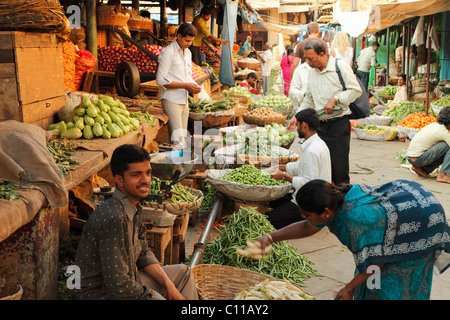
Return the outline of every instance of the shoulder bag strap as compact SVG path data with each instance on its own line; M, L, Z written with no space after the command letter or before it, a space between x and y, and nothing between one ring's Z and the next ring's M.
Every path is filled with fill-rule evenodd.
M338 65L338 60L340 59L335 59L335 66L336 72L339 78L341 84L343 88L343 91L347 90L346 89L345 84Z

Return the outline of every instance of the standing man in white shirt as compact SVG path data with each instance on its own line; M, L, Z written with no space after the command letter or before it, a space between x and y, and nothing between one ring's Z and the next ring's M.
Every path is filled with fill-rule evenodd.
M378 42L374 41L371 46L362 50L356 60L357 70L356 74L362 82L367 92L368 88L369 79L370 73L371 68L378 66L376 56L376 52L380 46Z
M413 138L410 143L406 153L408 161L412 164L412 170L421 177L426 177L437 168L441 166L436 181L449 184L450 180L450 107L445 107L440 111L437 123L431 123L419 131Z
M261 75L263 79L262 83L263 93L266 94L269 92L270 88L270 77L272 65L272 55L271 46L269 42L265 42L263 49L265 51L261 54L260 54L253 48L255 47L251 47L251 49L257 56L261 61Z
M294 74L292 78L288 96L293 102L293 107L296 114L299 110L298 109L301 104L302 103L306 93L308 80L308 74L311 69L308 63L305 62L295 69ZM288 121L287 128L290 132L295 130L296 120L295 115Z
M321 179L331 183L332 178L330 153L328 148L324 141L318 136L317 131L320 124L318 113L313 109L306 109L297 113L295 117L297 122L297 130L299 138L305 138L305 142L301 145L302 153L301 157L298 161L287 164L286 169L287 173L283 172L276 166L277 172L271 175L273 178L279 180L283 179L292 183L295 191L292 195L288 195L271 203L274 210L268 214L268 219L277 230L289 224L302 220L296 201L296 195L299 189L308 182L315 179Z
M156 77L156 82L159 86L159 98L164 112L169 118L168 122L170 139L172 143L178 143L182 144L186 141L188 120L189 113L188 98L189 93L195 94L200 92L201 88L194 80L192 76L192 61L191 52L188 48L191 44L197 32L196 28L190 23L183 23L177 30L176 40L162 50L158 57L158 69Z
M304 52L304 59L312 68L309 72L307 90L304 98L299 108L301 110L308 108L314 108L320 116L320 125L317 131L319 136L327 145L330 152L332 167L332 180L335 185L345 184L350 182L349 171L349 159L351 128L349 118L351 111L349 107L350 103L355 101L362 93L361 88L352 69L348 63L341 59L335 60L328 52L326 45L318 39L313 39L305 45ZM343 90L336 71L336 60L341 72L342 77L347 90ZM341 110L334 110L335 106Z

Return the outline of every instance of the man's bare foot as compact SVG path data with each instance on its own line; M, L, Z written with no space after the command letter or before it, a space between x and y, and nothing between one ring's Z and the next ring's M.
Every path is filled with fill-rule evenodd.
M439 173L436 179L437 182L448 183L450 183L450 176L449 176L445 173Z
M417 167L413 165L411 166L413 167L411 167L414 172L418 175L422 177L429 177L429 175L423 171L424 170L420 167Z

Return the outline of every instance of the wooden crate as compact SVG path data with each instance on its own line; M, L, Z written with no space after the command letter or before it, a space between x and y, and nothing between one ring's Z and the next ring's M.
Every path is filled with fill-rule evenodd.
M0 108L0 121L11 120L16 120L20 122L30 123L45 127L56 119L58 110L66 104L65 94L63 62L61 45L57 43L56 36L52 34L24 32L0 32L0 98L2 102L2 108Z

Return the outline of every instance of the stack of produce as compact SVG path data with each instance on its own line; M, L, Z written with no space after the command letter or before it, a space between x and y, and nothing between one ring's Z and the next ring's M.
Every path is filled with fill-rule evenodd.
M203 70L204 69L200 66L199 66L193 62L192 63L192 76L194 81L197 81L204 78L209 76L209 74Z
M247 88L240 86L233 86L235 87L231 87L227 90L222 91L223 94L227 94L227 93L231 95L242 96L247 98L251 98L253 95Z
M149 114L148 110L144 113L140 111L135 111L137 112L130 112L130 117L134 118L140 121L142 121L148 123L154 127L155 125L155 119L153 115Z
M273 179L268 173L264 172L253 166L246 164L220 177L220 179L226 180L249 185L270 186L281 186L286 185L285 181Z
M390 117L393 119L393 123L396 123L402 120L410 114L421 113L425 113L425 107L422 103L411 101L400 101L392 107L385 110L382 115ZM433 111L429 110L430 114L434 115Z
M314 300L314 297L306 293L299 288L293 285L287 280L280 281L276 280L272 280L266 279L264 281L243 290L237 294L234 300Z
M106 139L119 137L131 131L137 130L140 126L139 120L131 117L124 104L120 101L109 96L103 95L99 95L98 100L90 99L83 95L81 104L77 106L67 120L50 125L47 130L52 133L52 136L69 139L76 139L83 138L89 140L98 137Z
M385 96L395 96L395 95L397 91L398 87L389 85L382 89L381 94Z
M252 142L259 146L267 146L270 151L270 146L280 146L287 145L293 141L296 135L295 132L289 132L284 125L273 123L275 124L270 125L266 125L263 127L257 127L256 133L251 131L238 130L234 130L225 134L224 142L227 146L235 144L241 144L245 145L245 149L248 150L249 146ZM258 151L257 153L252 155L260 155Z
M275 230L265 215L261 214L254 207L241 207L240 210L227 217L226 221L226 226L222 226L219 230L220 235L206 245L203 262L207 264L216 264L235 267L254 271L280 279L285 279L294 284L302 284L304 280L313 275L321 276L313 269L313 263L305 257L299 254L296 247L285 241L272 244L272 252L265 258L261 260L256 260L244 257L236 252L237 249L245 249L248 240L253 241Z
M232 98L226 97L217 101L212 99L208 100L200 100L197 102L194 98L189 96L189 106L190 112L196 113L217 112L228 110L233 108L236 104Z
M243 114L244 121L249 124L255 124L259 126L264 126L268 124L278 123L283 125L286 120L287 116L282 114L283 113L275 112L272 108L266 107L259 107L261 108L256 108L248 112Z
M190 192L190 188L184 186L179 183L171 186L171 190L172 194L171 198L169 199L169 203L192 203L198 200L198 196ZM161 186L161 180L156 177L152 177L151 184L149 191L149 195L159 195L162 193ZM169 181L165 183L170 183ZM152 200L155 201L157 200Z
M139 72L156 73L157 69L157 61L151 58L135 46L129 47L127 48L110 46L98 47L98 60L99 70L108 71L115 71L119 63L124 62L122 61L132 62L138 67ZM164 47L154 44L151 45L145 45L143 46L157 56Z
M68 172L73 170L71 167L72 164L78 164L78 161L74 160L73 157L75 151L78 146L78 144L72 141L59 139L52 139L47 142L47 148L52 155L55 162L63 174L67 174Z
M221 49L218 48L212 45L208 45L208 46L203 43L202 42L200 49L201 52L205 53L206 57L208 63L214 66L220 67L220 65Z
M433 105L443 108L446 107L450 107L450 95L445 95L445 96L437 100L432 102Z
M396 127L360 124L355 124L352 129L353 129L359 139L366 140L380 141L381 140L394 140L398 133Z
M411 114L407 116L402 120L397 123L397 126L402 127L421 130L424 127L431 123L437 122L437 118L430 114L426 115L424 114L426 113L414 113L416 114Z

